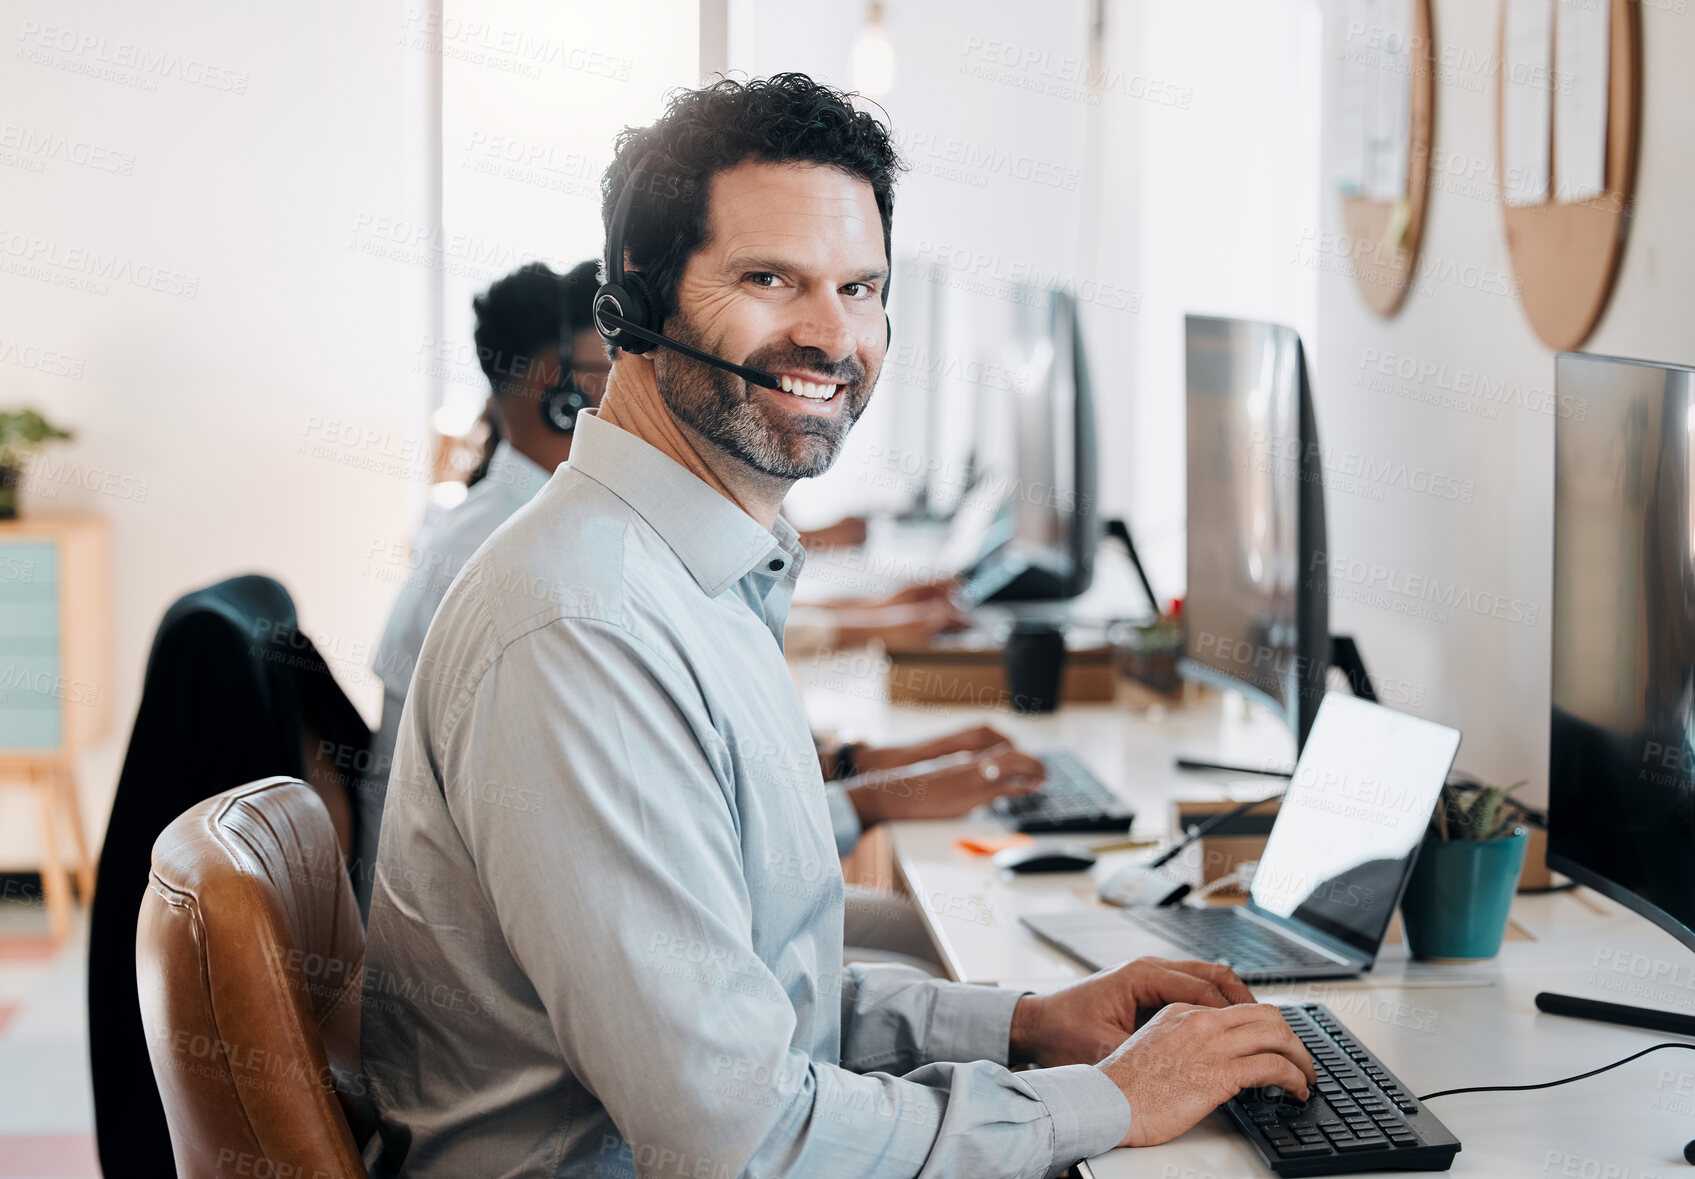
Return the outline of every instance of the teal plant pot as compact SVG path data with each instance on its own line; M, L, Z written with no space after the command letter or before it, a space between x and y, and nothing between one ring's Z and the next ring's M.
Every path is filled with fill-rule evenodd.
M1493 958L1500 950L1527 847L1529 835L1521 829L1508 838L1465 842L1425 839L1401 903L1403 926L1409 950L1413 958L1443 962L1467 962Z

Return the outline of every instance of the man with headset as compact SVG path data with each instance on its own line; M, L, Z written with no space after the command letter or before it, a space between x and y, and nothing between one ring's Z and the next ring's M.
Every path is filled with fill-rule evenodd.
M432 619L459 569L503 522L538 493L557 467L569 459L578 412L598 404L610 366L606 344L592 322L599 263L584 261L562 275L538 260L497 280L473 300L475 349L491 391L486 411L498 442L464 501L422 526L412 546L415 571L396 598L373 662L385 689L381 725L374 737L369 771L360 782L358 842L351 868L362 913L367 913L395 739L411 677ZM829 748L821 760L833 782L829 801L839 852L848 855L864 829L886 819L955 817L1000 794L1033 788L1032 759L1009 748L1006 737L987 727L975 727L908 746ZM852 888L849 898L849 952L855 959L892 956L931 964L928 941L917 913L894 897ZM909 638L937 632L948 615L907 611L897 599L863 601L852 611L820 610L840 645L897 632ZM1007 770L992 783L979 778L979 761ZM938 588L917 585L906 594Z
M897 966L841 966L842 890L821 773L780 642L803 552L777 510L790 484L826 470L870 395L889 343L883 310L896 157L883 125L802 74L676 93L655 126L623 133L607 176L608 278L595 304L598 327L620 348L600 411L583 415L570 463L465 567L429 633L403 721L367 945L363 1046L383 1140L372 1175L606 1175L1051 1176L1094 1152L1173 1138L1244 1086L1277 1084L1303 1097L1313 1079L1309 1057L1275 1009L1257 1004L1231 972L1214 964L1137 961L1043 997L939 981Z

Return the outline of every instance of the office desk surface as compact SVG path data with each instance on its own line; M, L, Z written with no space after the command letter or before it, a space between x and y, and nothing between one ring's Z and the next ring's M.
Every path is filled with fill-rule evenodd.
M1495 961L1462 966L1412 963L1400 942L1386 947L1373 971L1359 980L1258 989L1266 1002L1323 1002L1417 1094L1467 1085L1536 1083L1584 1072L1669 1037L1626 1028L1543 1015L1533 1005L1536 991L1553 990L1686 1012L1695 1011L1695 956L1636 915L1588 891L1518 898L1512 918L1532 940L1507 943ZM1682 1172L1682 1146L1695 1135L1695 1052L1665 1052L1590 1080L1546 1091L1458 1095L1433 1102L1434 1110L1465 1145L1452 1171L1461 1175L1563 1175L1597 1179L1634 1179ZM988 832L998 824L902 824L893 831L898 866L952 972L965 979L1045 992L1083 976L1087 970L1039 940L1017 921L1020 914L1095 905L1092 876L1012 877L952 846L962 828ZM1149 1149L1113 1152L1088 1163L1091 1176L1219 1179L1271 1174L1217 1113L1171 1144Z
M1537 1083L1589 1070L1669 1037L1622 1027L1543 1015L1534 1008L1535 992L1549 990L1695 1013L1695 955L1639 917L1588 890L1517 898L1512 918L1530 940L1508 942L1493 961L1462 966L1413 963L1397 940L1363 979L1258 992L1263 1000L1324 1002L1417 1094L1466 1085ZM1073 707L1047 717L1022 717L976 710L896 708L865 687L866 673L828 655L796 669L814 721L878 742L911 739L967 724L992 723L1034 752L1067 748L1138 809L1137 833L1161 834L1168 823L1171 798L1228 794L1246 799L1275 790L1275 781L1178 774L1171 760L1180 753L1250 764L1292 760L1294 746L1286 729L1262 712L1249 713L1217 698L1154 718L1134 717L1114 706ZM1695 1133L1695 1052L1662 1052L1587 1081L1544 1091L1456 1095L1432 1104L1463 1145L1452 1174L1630 1179L1692 1174L1680 1153ZM992 818L895 825L891 830L897 865L953 975L964 980L1045 991L1085 975L1083 967L1036 939L1017 920L1024 913L1096 905L1095 880L1146 851L1108 854L1090 875L1014 877L955 847L959 835L1005 833ZM1272 1174L1218 1113L1162 1147L1111 1152L1083 1166L1096 1179L1136 1176L1164 1179L1245 1179Z

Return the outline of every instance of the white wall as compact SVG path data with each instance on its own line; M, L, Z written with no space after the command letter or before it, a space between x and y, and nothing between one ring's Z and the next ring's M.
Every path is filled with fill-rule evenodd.
M1449 592L1469 592L1476 609L1448 609L1433 618L1404 613L1421 605L1415 596L1362 585L1358 573L1332 583L1332 626L1357 635L1374 673L1400 679L1421 702L1412 709L1465 731L1459 765L1496 782L1530 779L1529 798L1546 797L1553 419L1553 354L1535 336L1518 302L1496 279L1511 272L1496 195L1495 78L1484 65L1497 60L1497 4L1439 0L1435 5L1436 49L1447 65L1437 76L1434 184L1423 246L1427 279L1392 320L1368 312L1347 273L1321 273L1314 378L1321 435L1339 463L1346 452L1451 476L1473 492L1469 504L1386 486L1381 500L1332 492L1328 497L1332 545L1338 557L1391 571L1396 578L1433 577ZM1695 230L1690 193L1695 190L1695 15L1684 6L1639 5L1643 34L1643 114L1636 210L1611 304L1585 351L1695 363ZM1333 64L1349 45L1339 2L1326 3L1327 61ZM1322 232L1339 232L1339 207L1332 195L1335 149L1327 144ZM1496 596L1507 601L1508 620L1488 615ZM1335 264L1320 242L1301 253ZM1335 129L1327 102L1327 139Z
M1098 312L1087 322L1097 343L1097 364L1122 380L1120 398L1107 406L1102 495L1106 509L1127 512L1151 579L1161 596L1179 595L1185 588L1184 314L1192 312L1271 321L1293 326L1310 345L1319 331L1314 273L1290 265L1296 226L1312 223L1318 207L1320 24L1312 0L1130 0L1109 6L1106 66L1112 76L1145 80L1137 94L1103 104L1102 150L1090 158L1101 170L1103 206L1092 249L1140 298L1129 342Z
M0 83L4 154L0 156L0 336L77 358L76 380L11 365L0 368L0 405L33 405L76 431L76 441L55 451L25 501L25 512L100 512L113 526L115 634L112 732L80 767L86 817L98 841L138 700L146 654L162 612L180 593L232 574L257 570L280 578L356 700L370 713L378 696L364 666L394 589L371 574L370 547L402 535L421 494L428 456L421 379L409 371L426 318L428 266L363 255L378 217L422 223L428 185L423 137L427 54L406 45L415 30L400 0L353 6L318 1L259 9L196 2L135 7L81 0L50 4L6 1L1 22L11 43ZM0 791L0 866L34 863L36 820L22 791ZM69 252L83 248L116 260L120 271L84 291L64 284L80 275ZM28 147L60 139L120 162L114 172ZM167 291L141 285L161 274Z

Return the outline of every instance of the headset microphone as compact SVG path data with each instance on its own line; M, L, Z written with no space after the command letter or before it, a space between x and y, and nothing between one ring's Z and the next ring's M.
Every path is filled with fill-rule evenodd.
M652 295L641 273L624 271L626 227L633 197L651 153L639 157L626 178L609 228L608 279L597 291L594 302L594 323L601 336L612 346L634 354L643 354L657 345L737 376L749 383L780 391L780 381L770 372L733 363L666 336L661 331ZM887 300L887 284L882 295Z

